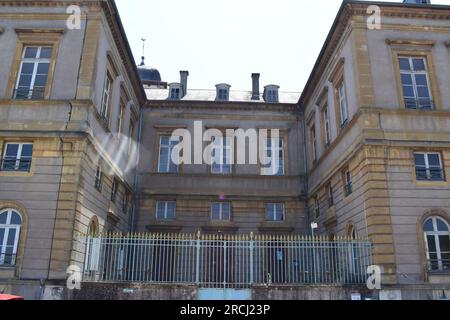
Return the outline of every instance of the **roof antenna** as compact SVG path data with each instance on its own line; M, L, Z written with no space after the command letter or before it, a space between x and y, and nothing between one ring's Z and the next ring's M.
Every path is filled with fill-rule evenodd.
M142 38L141 39L143 43L142 56L142 58L140 66L145 66L145 43L146 39Z

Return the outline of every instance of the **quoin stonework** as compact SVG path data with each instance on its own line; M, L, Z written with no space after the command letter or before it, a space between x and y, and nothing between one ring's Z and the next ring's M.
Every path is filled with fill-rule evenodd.
M224 294L249 299L349 299L353 296L375 299L442 299L450 296L450 89L450 6L433 5L426 1L407 1L399 3L344 0L307 83L299 92L285 92L277 84L261 84L259 73L249 74L249 91L234 90L232 84L220 83L199 91L190 87L188 71L181 71L178 82L165 82L158 70L147 66L144 58L136 67L115 1L0 1L0 291L35 299L202 299ZM372 270L381 270L381 288L366 286ZM239 131L241 139L226 133Z

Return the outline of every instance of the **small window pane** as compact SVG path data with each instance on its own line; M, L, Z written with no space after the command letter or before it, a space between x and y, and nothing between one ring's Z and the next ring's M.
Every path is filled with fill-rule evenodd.
M51 58L52 54L52 48L50 47L43 47L41 50L40 58L49 59Z
M7 146L6 153L6 157L17 157L19 146L18 144L8 144Z
M0 224L6 224L7 220L7 212L3 212L5 213L0 214ZM1 240L1 236L0 238Z
M448 235L442 235L444 236L439 236L439 240L440 248L441 252L444 253L442 252L450 253L450 236Z
M415 154L415 162L416 166L419 166L424 167L425 165L425 155L423 154Z
M37 75L35 79L34 87L45 87L47 82L47 75Z
M415 89L411 86L404 85L403 88L404 97L408 97L415 98L414 90Z
M22 146L22 155L20 156L25 157L32 157L32 155L33 145L29 144L26 144Z
M409 61L409 59L405 58L400 58L399 60L400 68L401 70L405 70L410 71L411 69Z
M26 75L22 74L19 79L19 87L24 87L28 89L30 87L32 79L32 76L30 75Z
M26 74L30 75L33 74L34 70L34 63L24 63L22 64L21 75Z
M42 74L47 75L49 70L49 64L47 63L39 63L38 65L37 74Z
M436 247L435 236L431 235L428 235L427 238L428 246L430 254L431 253L436 253Z
M437 154L429 154L428 157L429 165L431 166L435 166L440 167L441 163L440 162L440 156Z
M438 219L437 220L437 228L438 230L436 231L443 232L450 231L449 228L446 223L445 224L442 220Z
M21 225L22 221L20 215L19 216L16 212L12 212L11 221L10 225Z
M433 232L434 230L433 223L432 219L428 219L424 225L424 231L427 232Z
M7 242L7 246L14 246L15 242L16 233L16 229L12 228L9 229L9 230Z
M27 58L32 58L32 59L37 57L38 48L36 47L27 47L25 51L25 53L24 57Z
M413 66L415 71L425 71L426 69L425 63L424 59L413 59Z
M401 76L401 80L403 85L408 85L412 86L413 85L412 76L409 74L402 74Z
M428 99L430 98L429 91L427 87L417 87L418 97L418 98L423 99Z
M428 83L426 75L422 74L416 74L415 77L416 85L421 86L428 86Z

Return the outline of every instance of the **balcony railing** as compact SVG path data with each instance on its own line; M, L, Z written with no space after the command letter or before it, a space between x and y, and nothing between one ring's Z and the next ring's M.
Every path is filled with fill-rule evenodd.
M435 105L433 101L434 100L426 99L412 99L406 98L404 99L405 103L405 107L408 109L428 110L433 110L435 109Z
M30 172L31 168L32 159L2 159L1 162L0 171L13 172Z
M367 269L372 263L372 245L368 240L360 239L355 241L341 238L331 241L322 237L293 236L247 235L154 234L132 234L130 235L109 235L89 237L82 236L78 238L77 245L79 252L86 252L84 264L83 280L97 282L131 282L146 283L195 284L201 287L226 288L248 288L254 285L276 284L281 285L328 284L365 284L367 279Z
M420 168L416 168L416 179L420 181L444 181L444 170L440 168L432 169Z
M446 259L436 260L438 259L434 260L428 260L428 268L429 272L436 273L442 273L440 272L446 273L450 273L450 260Z
M14 267L16 263L16 254L0 254L0 267Z
M45 88L39 87L35 87L37 88L29 89L25 89L21 88L15 89L13 95L13 99L22 100L43 100L45 97Z

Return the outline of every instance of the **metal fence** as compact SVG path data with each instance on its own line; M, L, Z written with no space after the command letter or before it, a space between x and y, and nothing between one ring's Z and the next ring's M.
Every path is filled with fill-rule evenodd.
M110 235L81 237L81 241L86 251L83 276L83 281L108 282L136 282L182 284L195 284L205 288L247 288L253 285L264 284L291 285L316 284L364 284L367 278L367 268L371 263L371 245L369 241L362 239L353 240L338 238L334 241L319 237L289 236L247 235L155 234L130 234L128 235Z

